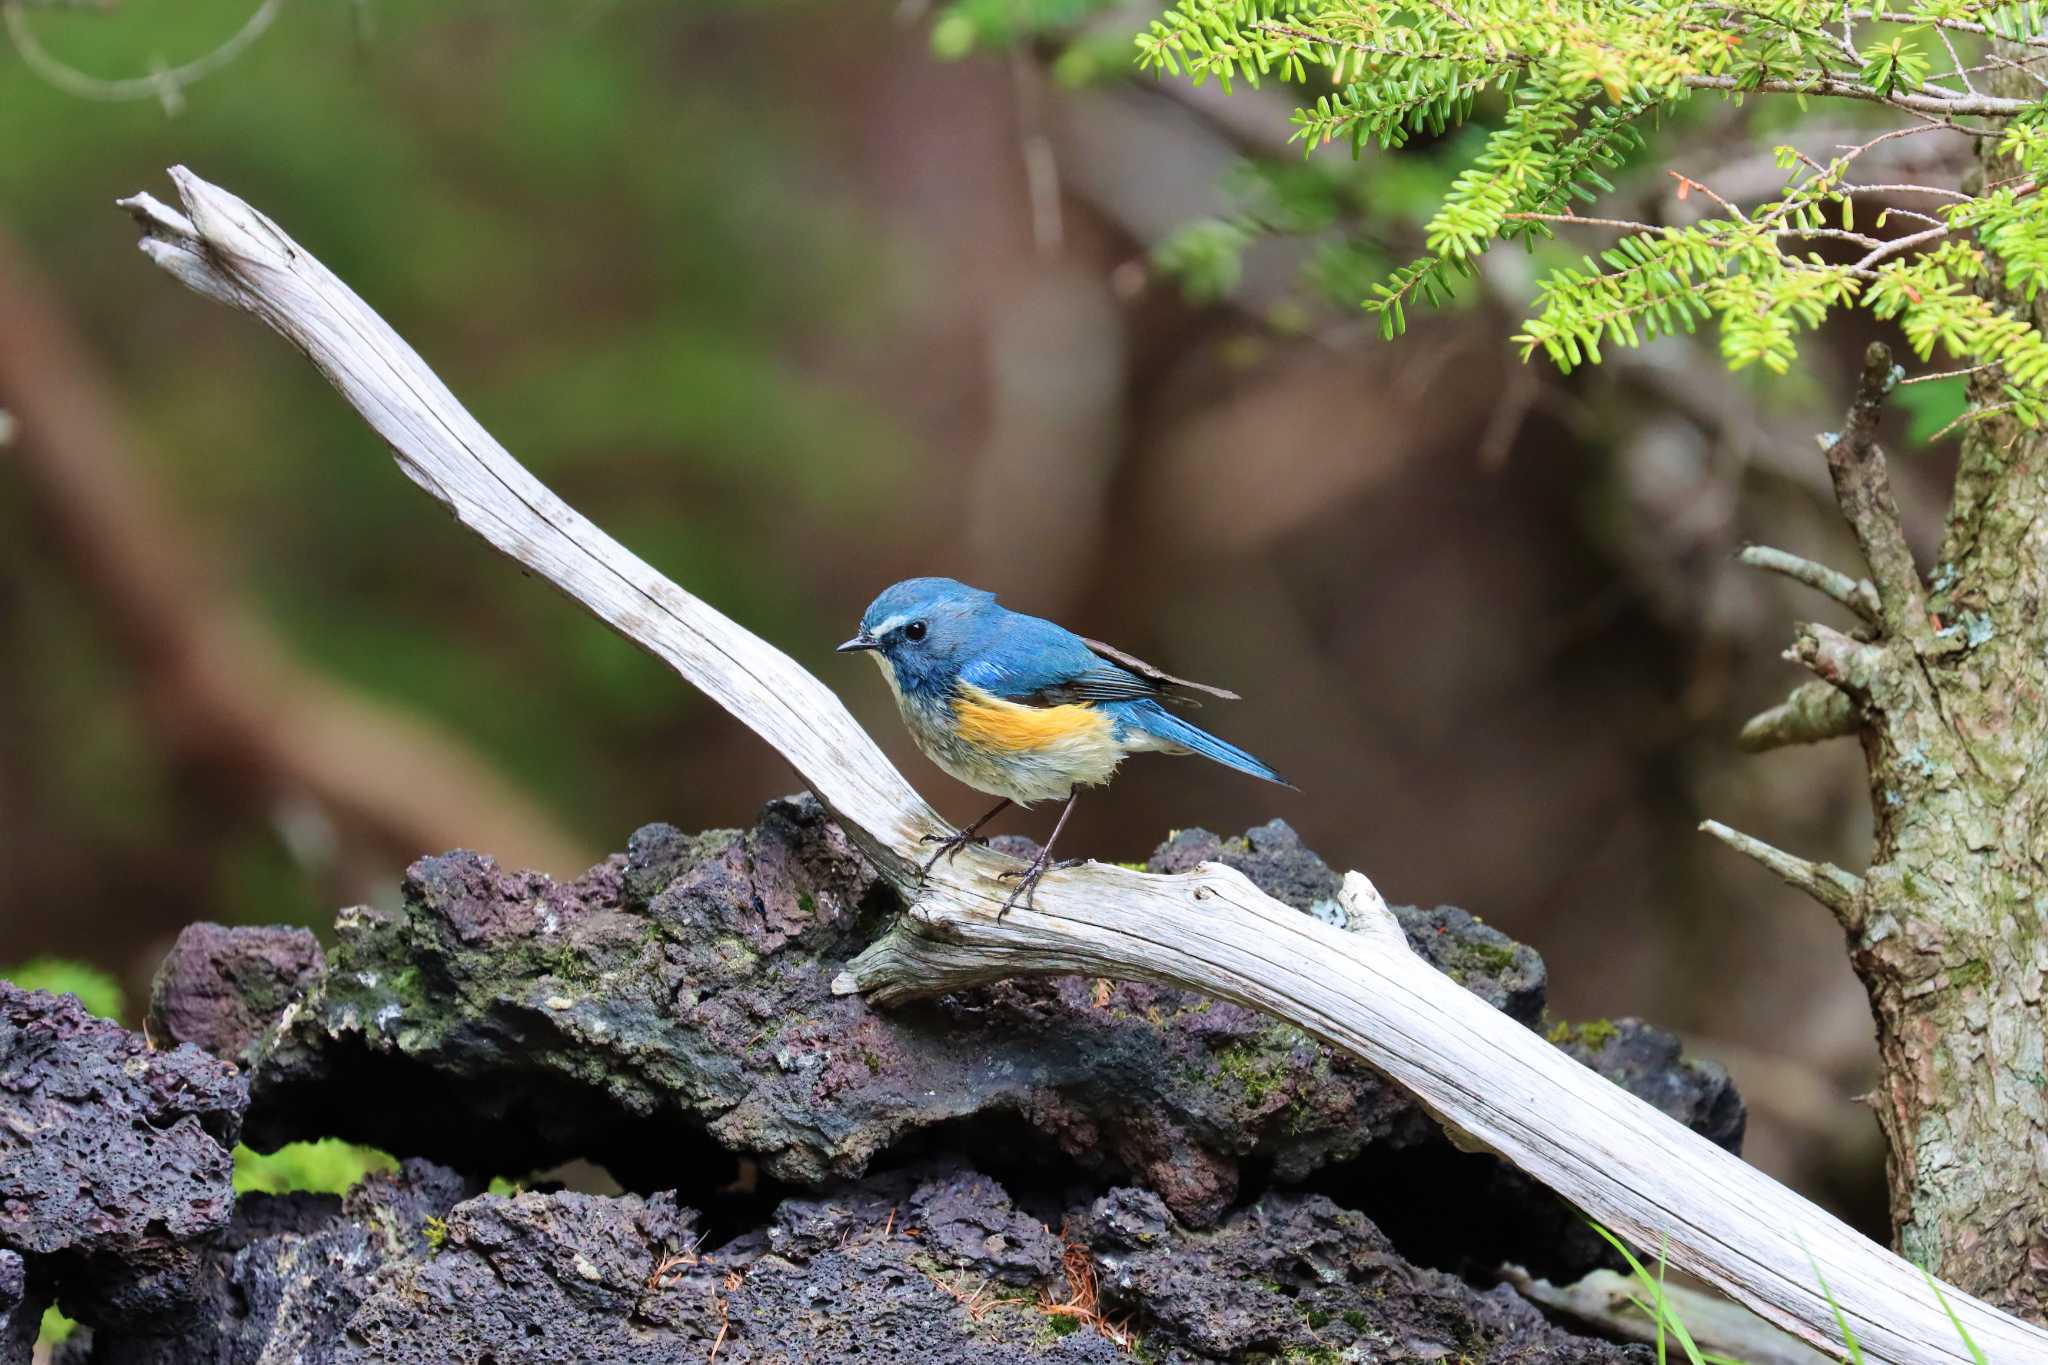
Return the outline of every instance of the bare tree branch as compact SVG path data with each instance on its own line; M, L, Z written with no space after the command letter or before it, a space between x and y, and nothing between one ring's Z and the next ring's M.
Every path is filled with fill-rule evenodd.
M403 470L477 532L675 668L784 754L893 883L916 900L898 926L859 957L835 986L897 1001L1018 974L1071 973L1167 981L1274 1013L1381 1069L1466 1140L1496 1152L1558 1191L1620 1236L1651 1246L1805 1339L1839 1353L1834 1314L1819 1287L1823 1276L1870 1359L1892 1365L1968 1365L1970 1356L1917 1270L1728 1153L1592 1072L1474 997L1409 951L1399 926L1364 876L1350 874L1341 897L1357 929L1346 932L1278 903L1220 864L1170 878L1099 865L1049 875L1034 904L997 917L1007 889L994 875L1013 864L991 851L969 850L916 887L917 839L944 827L825 686L785 655L669 582L554 496L483 430L407 345L337 278L249 205L179 169L173 171L189 217L142 195L125 202L144 226L143 250L192 288L254 313L302 350L392 447ZM1950 1290L1948 1300L1975 1341L1996 1358L2016 1361L2048 1355L2048 1333Z
M1826 443L1825 454L1839 507L1855 535L1871 574L1882 610L1882 622L1888 636L1923 645L1932 637L1921 583L1891 490L1885 457L1875 438L1882 402L1900 377L1886 344L1874 341L1867 349L1858 387L1843 430Z
M1804 892L1828 908L1846 928L1855 928L1860 921L1862 879L1832 864L1811 862L1794 856L1717 821L1709 820L1701 824L1700 829L1760 863L1795 888Z
M1881 646L1864 643L1830 627L1816 623L1806 623L1799 627L1792 646L1785 651L1784 657L1805 666L1825 683L1856 697L1867 697L1888 657Z
M1815 681L1795 689L1785 701L1753 717L1741 729L1738 744L1746 752L1763 752L1786 746L1818 742L1856 733L1858 726L1855 704L1849 695L1828 682Z
M1868 579L1857 580L1828 567L1775 548L1751 545L1744 548L1738 556L1739 562L1747 566L1782 575L1816 590L1854 612L1872 625L1881 624L1881 607L1875 587Z
M1885 22L1916 26L1932 25L1942 29L1968 33L1980 36L1995 36L2004 41L2040 48L2048 48L2048 38L2026 34L2015 37L1996 34L1982 23L1958 18L1938 18L1885 11L1881 9L1856 10L1849 16L1857 19L1877 19Z
M1773 78L1740 88L1734 77L1692 74L1682 78L1688 88L1733 91L1739 88L1768 93L1839 97L1877 103L1919 113L1951 117L1964 116L2008 117L2032 109L2033 101L1993 96L1892 91L1882 92L1862 83L1816 74L1804 73L1789 79Z

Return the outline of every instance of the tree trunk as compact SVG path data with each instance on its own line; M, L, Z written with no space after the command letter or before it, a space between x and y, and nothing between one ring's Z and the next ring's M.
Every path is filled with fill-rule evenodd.
M1899 1248L1945 1278L2038 1321L2048 1320L2048 1002L2048 943L2041 930L2048 899L2048 823L2043 820L2048 736L2048 630L2041 614L2048 580L2048 434L2024 431L2008 418L1992 418L1968 436L1928 607L1962 650L1930 659L1899 651L1864 732L1878 828L1862 926L1854 935L1854 963L1871 993L1884 1071L1875 1106L1890 1143L1891 1206ZM1989 406L1999 397L1993 380L1981 381L1971 400Z
M1878 1028L1883 1080L1872 1100L1888 1140L1891 1211L1899 1250L1941 1277L2037 1322L2048 1321L2048 950L2042 931L2048 900L2048 629L2048 431L2026 431L2007 413L1973 425L1965 438L1948 525L1917 619L1891 619L1859 688L1876 826L1875 853L1857 904L1846 917L1856 969L1868 988ZM1986 409L2002 401L1996 370L1974 377L1971 404ZM1996 142L1985 139L1983 178L1993 182L2011 171L1991 167ZM2028 316L2028 302L2000 290L2001 301ZM2048 309L2035 305L2033 321L2048 322Z

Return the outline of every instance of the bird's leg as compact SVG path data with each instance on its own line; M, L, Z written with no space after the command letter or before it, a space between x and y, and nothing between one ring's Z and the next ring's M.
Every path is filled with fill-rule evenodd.
M998 912L997 921L1020 901L1029 909L1037 885L1047 870L1054 865L1051 861L1051 851L1073 809L1078 797L1078 789L1071 791L1067 802L1063 808L1048 839L1025 870L1021 872L1006 871L997 875L1002 880L1021 878L1018 886L1012 892Z
M943 858L949 858L957 854L960 848L976 841L977 832L996 816L1013 805L1011 799L1005 797L1000 803L965 828L946 836L925 835L922 842L939 844L939 849L920 867L920 883L928 876L932 868Z

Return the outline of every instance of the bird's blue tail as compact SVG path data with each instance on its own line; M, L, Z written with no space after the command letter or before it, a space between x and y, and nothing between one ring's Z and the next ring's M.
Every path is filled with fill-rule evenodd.
M1249 775L1293 789L1293 785L1256 757L1179 718L1155 701L1145 700L1103 708L1116 710L1123 724Z

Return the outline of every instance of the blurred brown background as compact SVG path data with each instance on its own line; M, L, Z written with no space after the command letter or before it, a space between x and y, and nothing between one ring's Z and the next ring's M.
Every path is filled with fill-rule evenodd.
M1201 764L1142 761L1076 811L1068 852L1133 860L1182 825L1231 831L1283 816L1335 865L1364 869L1393 900L1464 905L1545 953L1560 1018L1643 1014L1729 1064L1752 1106L1752 1158L1873 1229L1883 1227L1876 1128L1854 1098L1871 1070L1869 1015L1834 928L1816 908L1694 832L1708 814L1806 855L1862 864L1867 806L1853 745L1744 758L1732 744L1741 720L1799 680L1777 657L1792 618L1832 609L1732 565L1748 539L1851 564L1811 438L1839 408L1853 335L1811 349L1815 369L1763 394L1695 345L1668 342L1566 379L1517 359L1512 275L1386 344L1354 313L1296 308L1286 250L1255 252L1229 300L1191 303L1150 254L1180 222L1223 207L1232 162L1285 136L1285 95L1214 96L1118 74L1072 84L1035 48L935 61L932 13L877 5L281 5L271 31L169 109L61 91L0 43L0 689L0 964L56 954L109 969L138 997L169 938L193 919L326 923L339 904L390 899L409 858L458 843L569 875L647 821L736 825L794 779L744 728L461 531L405 482L355 418L287 347L155 274L113 202L183 161L269 212L370 299L535 472L655 565L824 675L950 816L982 805L914 754L872 669L831 653L876 589L909 573L950 574L1247 699L1204 719L1293 778L1298 796ZM16 9L50 54L100 77L206 53L248 17L247 2ZM1903 498L1925 541L1941 513L1944 460L1906 460ZM1361 163L1362 184L1398 173L1403 154ZM1043 834L1047 812L1002 827Z

